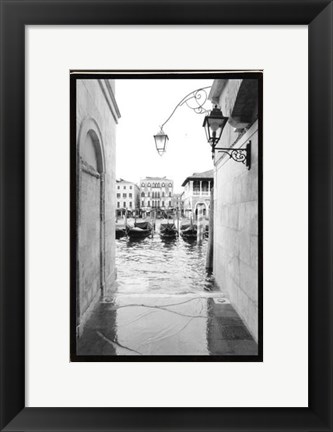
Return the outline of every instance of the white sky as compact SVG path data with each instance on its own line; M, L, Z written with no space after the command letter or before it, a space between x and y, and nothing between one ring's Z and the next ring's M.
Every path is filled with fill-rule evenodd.
M142 80L124 79L116 81L116 98L121 114L117 128L116 177L138 183L141 177L150 176L167 177L174 180L174 191L179 193L183 190L181 185L185 178L195 172L207 171L213 168L210 146L207 142L203 126L204 114L197 114L185 105L178 108L168 123L163 128L169 139L166 153L160 157L156 150L153 135L159 131L159 126L164 123L180 100L193 90L212 85L213 80L181 79L146 79ZM211 104L208 100L205 106L211 110Z

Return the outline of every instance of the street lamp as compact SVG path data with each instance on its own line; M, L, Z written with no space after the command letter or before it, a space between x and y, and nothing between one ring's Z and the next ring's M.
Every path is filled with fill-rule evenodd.
M166 144L169 139L163 130L163 126L171 119L178 107L185 105L185 104L197 114L204 114L208 113L205 118L203 124L206 134L208 143L211 145L212 151L212 158L214 158L215 151L227 153L234 161L244 163L249 170L251 167L251 141L248 142L245 148L238 149L230 148L217 148L216 146L220 139L225 126L229 118L224 116L221 110L217 105L209 112L204 105L208 100L207 90L211 88L211 86L207 86L194 91L185 96L175 107L165 122L160 126L160 130L154 137L156 149L159 155L162 156L166 150ZM190 105L191 101L195 105Z
M224 117L221 110L215 105L214 109L212 110L210 114L205 117L203 125L205 129L207 140L210 145L211 143L212 151L212 157L213 159L216 151L228 154L234 161L244 163L249 170L251 169L251 141L248 142L245 148L221 148L216 146L220 139L224 128L228 120L228 117Z
M219 141L226 123L228 121L228 117L224 117L220 108L219 109L216 104L214 108L210 114L206 116L203 123L203 127L205 128L206 135L208 143L210 143L214 152L214 150L216 145Z
M168 140L170 139L168 137L164 132L162 127L159 132L155 135L154 136L155 143L157 152L161 156L165 153L166 149L166 145Z

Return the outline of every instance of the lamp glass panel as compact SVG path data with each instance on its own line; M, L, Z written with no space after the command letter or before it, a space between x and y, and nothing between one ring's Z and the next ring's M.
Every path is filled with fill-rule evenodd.
M168 138L167 139L167 135L163 134L158 134L154 136L156 148L159 153L160 153L165 151L166 142Z
M210 142L210 137L208 124L206 124L204 128L206 136L207 141Z
M223 122L223 118L208 118L209 127L210 127L212 131L217 131L218 128L220 128Z

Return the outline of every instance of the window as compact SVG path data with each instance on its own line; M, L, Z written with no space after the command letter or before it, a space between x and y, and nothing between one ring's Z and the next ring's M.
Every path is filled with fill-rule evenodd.
M164 201L162 201L162 207L164 207Z
M158 187L160 187L160 183L158 183Z
M130 208L132 208L132 200L129 204Z
M145 183L142 183L141 186L144 187L145 185Z
M123 193L123 198L126 198L127 196L127 194L125 193Z
M169 183L169 187L172 187L172 183Z
M132 189L132 186L130 186L130 189Z
M126 190L126 186L124 184L123 189Z
M123 202L123 207L126 208L126 202Z
M117 193L117 198L120 198L121 196L121 194L119 193Z
M169 192L169 197L171 197L171 192Z
M142 207L144 207L144 199L142 202Z
M151 185L149 182L147 186L150 187Z
M119 184L117 187L118 191L120 188Z
M166 186L165 185L165 183L162 183L162 187Z
M141 194L141 197L145 197L145 193L143 191Z
M117 207L120 208L120 202L118 200L117 205Z
M150 201L148 199L148 207L150 207Z
M156 206L155 205L155 201L153 199L152 203L152 207Z
M132 198L132 193L129 193L129 198Z
M194 181L193 184L193 192L195 195L199 195L200 193L200 182L198 181Z
M171 200L169 200L169 208L171 205Z
M148 197L150 197L150 192L148 192Z
M163 190L162 195L163 198L165 196L165 192Z

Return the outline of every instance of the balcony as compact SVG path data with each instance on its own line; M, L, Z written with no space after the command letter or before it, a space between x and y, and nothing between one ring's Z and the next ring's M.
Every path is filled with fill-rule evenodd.
M200 194L200 190L194 190L193 193L193 195L198 196L207 196L211 193L208 191L201 191L201 192Z

